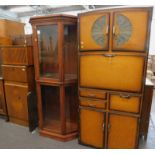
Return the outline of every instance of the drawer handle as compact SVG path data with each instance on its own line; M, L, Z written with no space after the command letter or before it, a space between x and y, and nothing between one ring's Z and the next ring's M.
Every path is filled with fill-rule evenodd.
M131 97L128 93L128 95L120 94L120 97L123 98L129 99Z
M25 71L25 68L23 68L22 71Z
M104 57L115 57L117 55L113 54L103 54Z
M89 106L93 107L97 107L96 106L95 104L89 104Z
M94 94L90 94L87 96L92 97L96 97L96 95Z

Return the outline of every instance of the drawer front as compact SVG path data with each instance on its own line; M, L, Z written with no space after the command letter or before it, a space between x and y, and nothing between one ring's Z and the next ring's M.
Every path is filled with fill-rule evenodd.
M89 90L86 89L80 89L80 93L79 91L80 95L80 96L84 97L97 98L102 99L106 99L107 93L102 91L92 90L87 89Z
M119 95L110 95L110 109L113 110L123 111L128 112L139 113L140 109L141 98L140 97L132 96L131 96L127 94L121 94Z
M105 109L106 107L106 101L105 100L91 99L84 98L80 98L80 104L81 106L85 106L97 108L101 108Z
M33 55L32 48L30 47L10 47L8 48L2 48L2 56L3 64L6 65L33 65Z
M142 88L143 70L145 59L144 57L138 56L131 56L115 55L109 57L106 55L82 55L84 56L80 56L80 86L84 87L93 88L111 89L116 90L127 91L136 92L140 92Z
M28 114L27 99L28 89L28 85L26 84L20 84L8 82L5 82L5 89L6 99L8 111L8 115L11 117L18 119L27 121L28 119Z
M2 65L2 69L3 77L5 80L6 81L22 82L28 82L33 79L35 78L33 78L34 72L33 67L19 66L6 65ZM31 79L29 79L30 77L31 75Z

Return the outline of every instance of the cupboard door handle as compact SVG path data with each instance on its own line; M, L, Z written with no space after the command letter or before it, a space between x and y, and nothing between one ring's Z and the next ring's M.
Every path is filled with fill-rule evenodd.
M108 124L108 133L109 131L111 127L111 126L112 125Z
M103 54L104 57L115 57L117 55L113 54Z
M105 124L103 122L102 128L103 126L103 131L105 128Z
M19 100L22 98L19 96L16 98Z
M131 96L129 94L125 95L124 94L120 94L120 97L123 98L129 99Z
M114 25L113 27L113 35L117 35L115 33L116 29Z
M109 26L107 26L106 29L106 36L109 32Z

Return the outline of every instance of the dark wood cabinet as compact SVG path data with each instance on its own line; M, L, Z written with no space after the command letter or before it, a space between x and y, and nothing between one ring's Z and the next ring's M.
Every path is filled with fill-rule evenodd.
M140 135L145 137L144 138L146 141L147 137L148 131L150 119L150 115L152 102L153 96L154 84L148 79L146 79L144 91L143 103L141 115L140 131Z
M6 116L7 114L6 106L5 97L4 87L4 83L3 78L0 77L0 115L2 115Z
M78 99L77 94L77 19L75 16L61 15L52 15L48 16L38 17L33 17L29 20L32 25L33 31L34 63L35 61L35 76L37 88L38 105L39 121L40 135L46 136L54 138L59 140L66 141L76 137L77 133L77 114L78 110L77 103Z
M36 105L35 86L34 72L33 59L33 53L32 46L28 46L24 45L17 46L11 45L13 46L4 46L1 48L2 60L2 74L4 79L4 83L5 97L7 108L7 113L10 121L17 124L21 125L28 126L30 131L34 130L36 128L37 124L37 114L36 109L37 109Z

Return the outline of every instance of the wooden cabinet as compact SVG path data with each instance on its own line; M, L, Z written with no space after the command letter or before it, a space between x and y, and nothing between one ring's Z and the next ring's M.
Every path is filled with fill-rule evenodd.
M143 138L146 140L147 140L148 128L149 130L150 115L151 109L153 97L154 85L149 79L146 79L144 91L143 104L141 114L140 130L140 135L145 137Z
M35 94L34 72L33 61L33 55L32 46L24 46L26 45L17 46L11 45L13 46L5 46L1 48L2 56L2 74L4 78L4 80L5 86L4 86L8 116L10 121L17 124L21 125L28 126L30 131L32 131L36 128L37 124L37 114L36 109L37 109L36 105Z
M2 115L6 116L7 115L6 106L5 98L4 85L3 78L0 78L0 115Z
M147 59L150 31L152 12L152 8L146 7L141 8L114 8L83 13L79 14L79 69L79 106L80 110L79 115L80 120L79 122L80 128L79 143L99 148L113 148L117 149L136 148L138 147L140 121L141 117L141 111L143 104L143 98L145 75L146 73ZM142 22L144 26L141 26Z
M46 136L57 139L62 141L66 141L72 139L77 136L77 126L78 108L77 84L77 18L73 16L63 15L50 15L52 16L36 17L32 17L30 20L33 30L33 44L34 50L35 74L37 89L38 104L39 120L39 131L41 135Z

